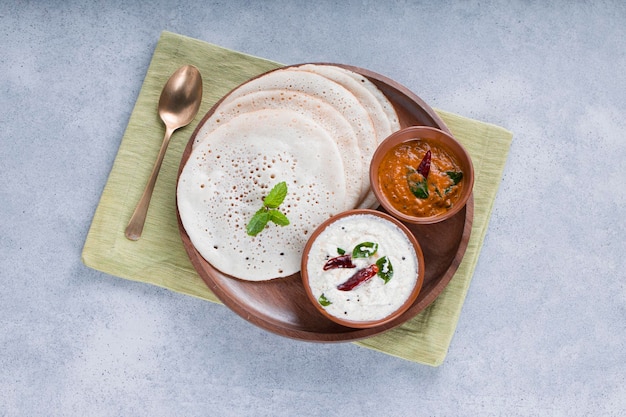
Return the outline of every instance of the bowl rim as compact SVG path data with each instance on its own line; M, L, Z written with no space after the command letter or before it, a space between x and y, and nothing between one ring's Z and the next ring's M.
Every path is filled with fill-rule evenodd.
M451 134L436 128L425 126L409 126L392 133L380 143L371 158L369 172L371 188L381 206L394 217L404 222L415 224L432 224L442 222L456 215L466 204L473 191L475 176L472 159L466 148ZM378 167L386 153L396 145L417 140L428 140L441 142L443 147L457 157L462 165L467 165L468 169L464 173L465 185L457 203L449 210L444 213L432 216L422 217L409 215L398 210L390 203L380 188L378 174ZM441 141L442 136L445 140Z
M396 218L382 211L371 209L351 209L339 213L326 220L315 229L308 240L303 250L301 261L301 279L308 299L323 316L336 323L347 327L364 329L378 326L386 324L392 321L401 315L415 303L423 285L425 276L425 265L423 252L418 240L408 227ZM317 237L330 225L340 219L351 216L367 214L376 216L397 226L405 235L410 241L415 253L417 260L417 280L409 296L401 306L392 313L385 317L377 320L357 321L344 319L333 315L329 313L321 306L312 292L309 283L309 277L307 267L310 250Z

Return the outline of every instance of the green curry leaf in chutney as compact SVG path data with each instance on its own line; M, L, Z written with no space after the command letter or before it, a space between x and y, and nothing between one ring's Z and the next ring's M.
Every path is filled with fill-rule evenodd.
M373 255L377 252L378 248L378 244L373 242L364 242L355 246L352 252L352 258L367 258Z
M387 256L383 256L376 261L376 266L377 264L378 270L377 275L384 280L385 284L389 282L393 276L393 267L390 260Z

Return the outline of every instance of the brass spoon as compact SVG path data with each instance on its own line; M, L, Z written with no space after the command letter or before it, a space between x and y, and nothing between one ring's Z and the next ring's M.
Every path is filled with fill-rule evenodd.
M158 112L166 128L165 135L155 164L143 194L131 218L125 231L125 236L129 239L135 241L139 239L142 233L149 205L159 171L171 136L176 129L186 126L194 119L200 107L202 95L202 78L197 68L191 65L186 65L174 72L163 88L158 105Z

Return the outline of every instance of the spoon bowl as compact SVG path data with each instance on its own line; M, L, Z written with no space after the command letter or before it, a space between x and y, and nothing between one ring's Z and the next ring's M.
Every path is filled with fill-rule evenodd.
M158 104L158 113L166 128L162 144L150 177L143 194L136 207L125 231L125 236L129 239L135 241L141 237L149 205L159 171L172 134L176 130L189 124L195 117L200 107L202 96L202 78L197 68L191 65L185 65L174 72L164 86Z

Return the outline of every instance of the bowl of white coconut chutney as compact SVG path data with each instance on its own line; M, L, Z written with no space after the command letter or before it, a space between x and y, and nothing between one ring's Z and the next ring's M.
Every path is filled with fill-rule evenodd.
M323 223L314 231L304 248L301 264L301 275L307 296L321 314L339 324L354 328L368 328L382 325L395 319L407 310L416 300L424 280L424 257L418 241L406 226L393 217L383 212L367 209L357 209L343 212L334 216Z

